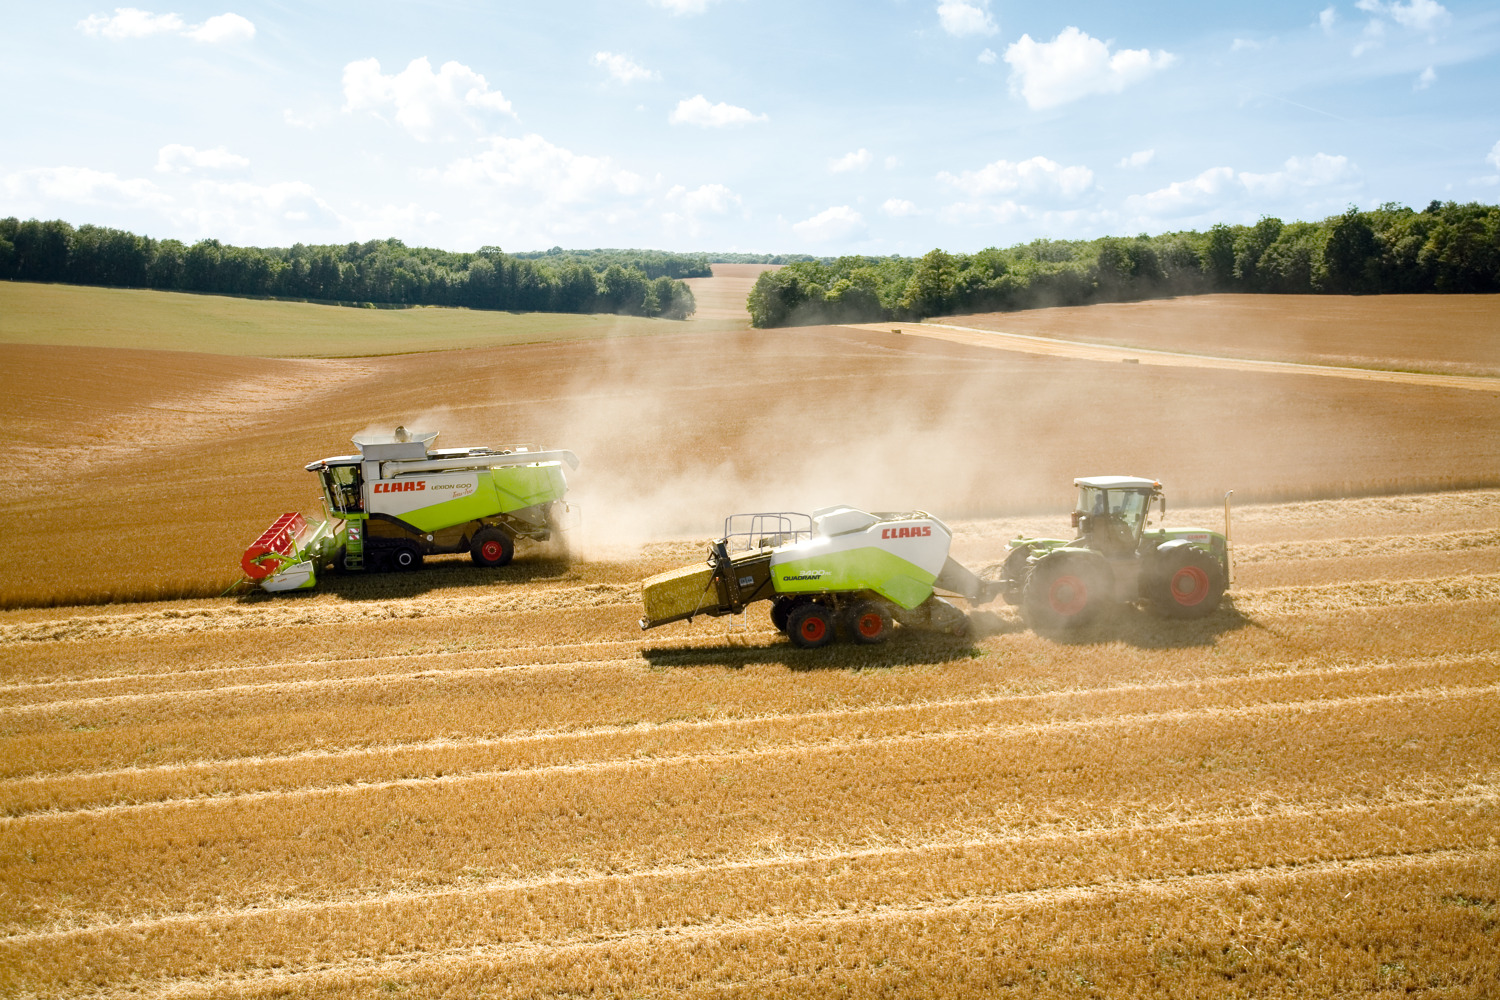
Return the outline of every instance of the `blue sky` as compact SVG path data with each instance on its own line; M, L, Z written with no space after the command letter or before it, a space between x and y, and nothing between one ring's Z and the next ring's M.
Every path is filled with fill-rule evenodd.
M142 7L3 2L0 214L106 224L149 235L269 246L387 238L450 249L628 246L681 250L901 254L1007 245L1038 237L1079 238L1252 222L1263 215L1307 220L1384 202L1500 201L1500 5L1454 0L1341 0L1319 3L1017 3L1006 0L555 0L551 2L179 3Z

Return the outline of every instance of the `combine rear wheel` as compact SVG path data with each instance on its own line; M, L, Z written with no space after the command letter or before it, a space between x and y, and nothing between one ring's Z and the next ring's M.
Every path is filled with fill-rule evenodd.
M1107 568L1084 556L1071 555L1046 557L1031 567L1022 599L1024 610L1033 627L1048 629L1063 629L1079 627L1093 620L1110 599L1110 583Z
M834 619L831 610L823 605L809 602L794 607L787 616L787 634L792 643L799 648L808 649L819 648L832 642L835 637Z
M1195 546L1178 549L1163 557L1160 563L1151 573L1145 587L1147 597L1158 614L1168 617L1183 619L1203 617L1213 612L1218 606L1225 589L1225 579L1220 561Z
M396 544L387 555L391 567L397 571L408 572L418 570L422 566L423 556L417 545L409 541L403 541Z
M858 601L846 608L842 614L843 625L849 638L860 644L879 644L888 639L892 629L892 619L890 613L879 604L873 601Z
M514 552L514 542L504 531L498 528L490 527L479 530L472 539L470 552L472 561L477 565L492 568L506 565L512 560Z

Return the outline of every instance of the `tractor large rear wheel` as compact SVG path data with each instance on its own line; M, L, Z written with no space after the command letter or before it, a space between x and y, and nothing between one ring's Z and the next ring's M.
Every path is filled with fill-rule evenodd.
M791 610L787 619L787 634L792 643L799 648L810 649L822 647L833 641L835 637L835 628L834 619L831 609L823 605L811 602L799 605Z
M1185 547L1165 555L1150 573L1145 585L1146 596L1157 613L1165 617L1184 619L1203 617L1218 609L1226 584L1221 563L1207 552L1195 547Z
M1108 568L1082 555L1044 557L1030 568L1022 599L1023 609L1028 620L1035 628L1054 630L1080 627L1095 619L1111 598Z

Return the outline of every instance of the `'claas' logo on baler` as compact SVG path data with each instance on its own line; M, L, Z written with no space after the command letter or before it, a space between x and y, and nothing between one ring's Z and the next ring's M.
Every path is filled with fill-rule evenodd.
M909 526L897 528L886 528L882 530L882 539L916 537L931 537L931 526Z
M426 482L421 480L411 481L379 482L375 484L373 492L380 493L416 491L426 490Z

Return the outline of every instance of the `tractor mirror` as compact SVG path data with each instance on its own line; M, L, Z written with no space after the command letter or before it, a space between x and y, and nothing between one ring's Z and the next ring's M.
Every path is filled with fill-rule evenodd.
M1165 519L1166 509L1166 503L1164 494L1159 496L1159 507L1161 516Z
M1080 524L1082 516L1082 512L1076 510L1071 513L1071 523L1072 527L1077 528Z

